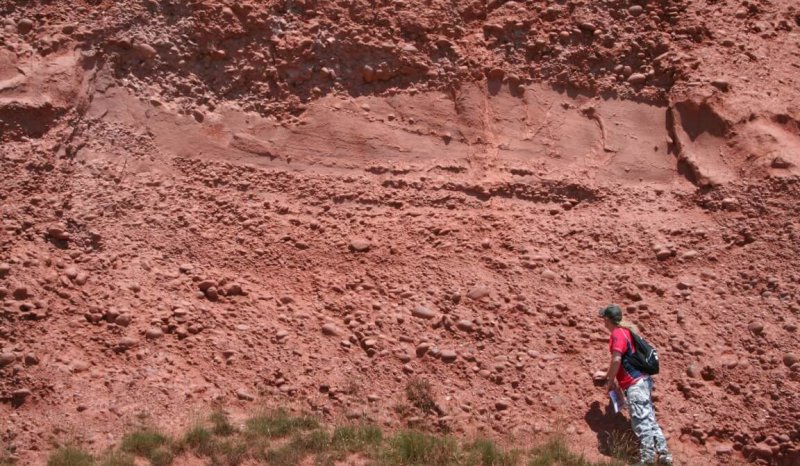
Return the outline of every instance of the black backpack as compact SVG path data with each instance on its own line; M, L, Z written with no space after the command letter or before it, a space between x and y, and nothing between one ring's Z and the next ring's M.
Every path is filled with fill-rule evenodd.
M654 375L659 373L659 362L657 350L640 336L630 330L635 352L628 352L625 356L630 364L636 369L648 375Z

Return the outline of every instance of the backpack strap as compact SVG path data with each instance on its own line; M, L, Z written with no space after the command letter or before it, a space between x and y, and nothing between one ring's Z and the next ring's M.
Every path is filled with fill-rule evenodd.
M634 352L634 346L632 342L623 331L623 335L625 338L628 345L628 352L626 352L626 356L628 354L633 354ZM632 337L632 333L630 329L626 329L627 331L631 333L631 337Z

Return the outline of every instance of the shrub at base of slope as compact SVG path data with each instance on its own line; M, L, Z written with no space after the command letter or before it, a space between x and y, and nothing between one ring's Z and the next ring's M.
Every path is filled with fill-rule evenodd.
M210 464L236 466L250 459L276 466L296 465L312 457L316 464L331 465L355 456L369 460L371 464L386 466L419 465L442 466L551 466L616 466L624 464L616 460L606 463L594 463L571 451L562 437L553 437L542 445L526 450L521 449L507 450L487 438L463 442L451 436L432 434L415 430L402 430L386 436L380 428L369 424L350 424L327 428L311 415L294 415L284 410L261 411L238 427L233 425L223 413L217 412L211 415L207 421L193 426L178 438L173 438L154 428L143 428L130 433L123 438L118 449L99 457L95 457L75 446L62 447L51 454L47 466L133 466L136 458L147 459L153 466L166 466L172 464L177 456L187 455L208 459Z

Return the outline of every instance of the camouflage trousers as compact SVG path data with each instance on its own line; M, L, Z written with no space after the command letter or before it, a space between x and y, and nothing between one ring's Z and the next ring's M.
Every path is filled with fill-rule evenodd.
M666 440L661 429L656 420L654 407L651 397L651 393L653 386L653 380L649 377L644 377L626 390L626 394L631 418L632 428L640 443L640 463L655 464L657 453L659 457L659 462L663 464L671 464L672 459L667 446Z

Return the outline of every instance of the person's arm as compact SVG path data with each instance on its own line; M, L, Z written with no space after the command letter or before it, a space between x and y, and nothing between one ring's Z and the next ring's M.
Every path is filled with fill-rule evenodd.
M613 350L611 360L608 371L606 377L607 381L606 383L606 387L608 391L614 390L616 386L616 375L621 365L622 353Z

